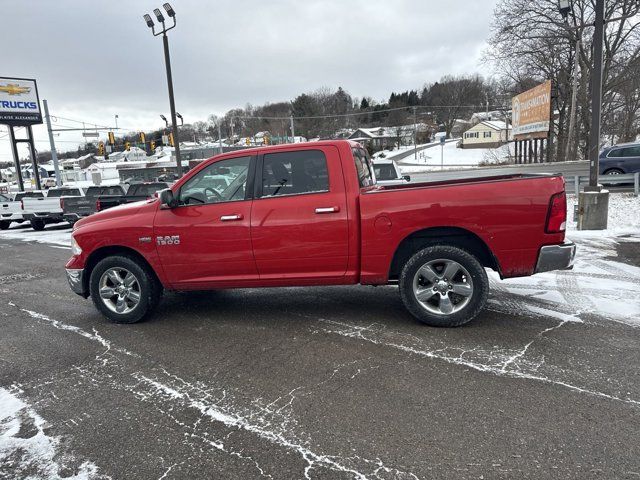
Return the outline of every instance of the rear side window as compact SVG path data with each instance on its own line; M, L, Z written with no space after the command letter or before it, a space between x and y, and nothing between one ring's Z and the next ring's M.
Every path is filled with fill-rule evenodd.
M154 183L156 184L144 184L138 185L136 189L130 195L141 196L145 196L150 197L154 195L158 191L168 188L167 184Z
M361 187L367 187L375 184L375 178L370 158L365 150L361 148L353 148L352 150L360 186Z
M609 152L608 157L613 158L619 158L623 156L623 150L625 149L616 149Z
M625 148L622 150L623 152L622 156L625 158L636 157L640 157L640 146L636 147L631 147Z
M324 152L317 150L301 150L301 151L270 154L264 155L262 178L262 196L265 197L329 191L329 180L327 162Z
M392 164L374 164L374 169L376 180L396 180L397 176L396 172Z

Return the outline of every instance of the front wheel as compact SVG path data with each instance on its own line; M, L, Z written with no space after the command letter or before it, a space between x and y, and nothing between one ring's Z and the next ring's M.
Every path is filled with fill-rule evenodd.
M159 302L163 288L152 273L136 259L126 256L118 256L106 257L98 263L90 274L90 292L93 303L100 312L112 322L128 324L139 322L149 315Z
M487 299L489 287L486 271L475 257L464 250L451 246L434 246L423 249L412 256L403 267L400 277L400 292L403 303L412 315L425 324L438 327L456 327L470 322L483 308Z
M10 227L11 221L0 221L0 230L6 230Z

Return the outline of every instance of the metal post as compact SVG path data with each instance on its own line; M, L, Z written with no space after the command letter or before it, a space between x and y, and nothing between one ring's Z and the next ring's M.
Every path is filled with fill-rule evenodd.
M177 174L180 178L182 175L182 165L181 161L179 143L177 122L173 88L168 39L165 31L163 34L163 40L165 60L170 105L170 109L172 122L172 131L174 139L174 149L176 157L177 167Z
M580 191L580 177L577 175L574 176L574 181L575 195L578 196Z
M232 117L230 121L231 139L232 145L234 145L234 125Z
M221 135L221 131L220 120L217 125L218 132L219 138L219 143L220 153L223 153L222 139Z
M59 163L52 130L50 117L48 107L48 103L46 99L43 99L43 103L45 115L50 144L50 148L56 177L56 186L60 187L62 184L62 180L59 167Z
M601 126L602 98L603 62L604 27L605 27L604 17L605 13L605 0L596 0L595 9L596 16L595 21L595 28L593 40L593 52L592 97L592 111L589 147L590 173L589 184L587 191L602 191L598 185L600 140Z
M640 174L639 172L635 172L637 173L634 173L634 193L636 197L639 196L640 196Z
M291 115L290 118L290 126L292 139L292 143L295 143L295 137L294 120L293 115Z
M16 172L18 182L19 190L24 192L24 184L19 159L16 140L15 136L14 127L12 126L8 126L10 139Z
M417 117L416 108L414 105L413 109L414 117L414 160L418 161L417 160Z
M32 166L34 171L35 183L37 190L41 190L42 188L39 169L37 161L37 154L35 149L33 133L31 124L27 128L29 138L28 145L29 143L30 154L32 162Z
M441 170L444 170L444 143L441 143Z

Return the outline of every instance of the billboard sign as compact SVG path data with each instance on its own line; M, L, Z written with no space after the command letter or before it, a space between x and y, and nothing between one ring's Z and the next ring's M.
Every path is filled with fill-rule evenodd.
M551 81L547 81L517 96L512 99L512 123L514 139L519 140L548 137L551 125Z
M5 77L0 77L0 124L16 126L23 126L42 123L42 117L37 89L36 80L32 79L28 79Z

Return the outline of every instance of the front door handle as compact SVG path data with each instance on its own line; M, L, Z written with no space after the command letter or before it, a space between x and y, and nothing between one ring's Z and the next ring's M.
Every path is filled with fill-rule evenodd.
M224 215L220 217L220 220L223 221L235 221L240 220L244 217L240 214L236 214L234 215Z
M339 207L320 207L315 209L315 213L318 214L334 213L339 212Z

